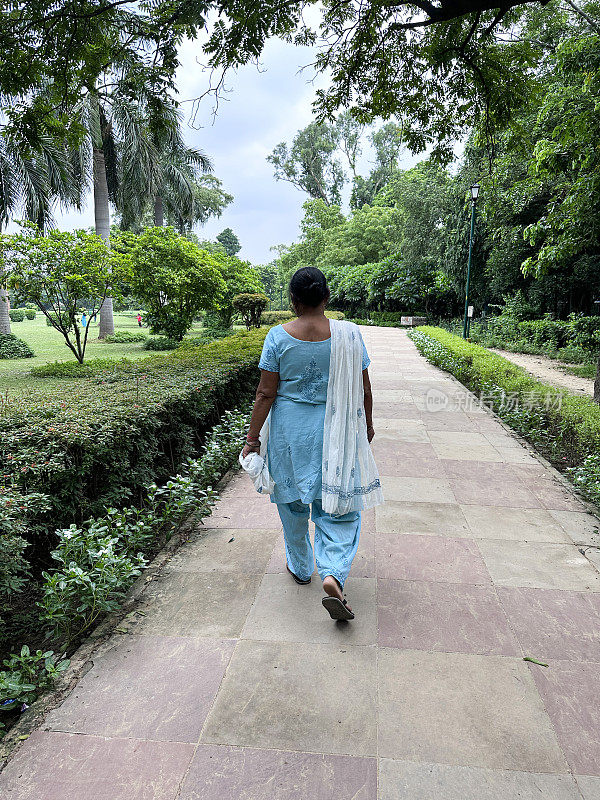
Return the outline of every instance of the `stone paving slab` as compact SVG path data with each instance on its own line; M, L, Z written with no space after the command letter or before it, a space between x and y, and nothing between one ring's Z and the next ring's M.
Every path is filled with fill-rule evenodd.
M378 627L379 644L384 647L413 650L505 655L518 656L520 651L505 614L491 586L459 585L450 585L436 582L379 580Z
M350 576L345 588L352 598L352 607L357 617L353 625L331 624L329 618L324 615L321 600L323 594L318 575L309 586L300 586L291 580L287 573L265 574L242 632L242 638L268 641L320 643L328 643L332 645L374 645L377 640L376 607L376 579Z
M130 623L131 632L140 635L172 635L201 638L230 638L239 636L261 581L261 575L238 572L183 573L179 570L165 568L160 579L151 583L145 593L145 598L142 608L146 615Z
M515 508L467 504L460 507L472 535L476 539L504 540L532 542L541 542L562 544L571 543L563 528L548 511L539 509Z
M222 528L220 529L202 529L185 548L176 552L169 562L169 569L184 572L243 572L247 574L256 573L262 575L271 556L274 546L282 538L278 529L234 529Z
M487 769L439 764L425 764L387 759L382 759L380 765L380 800L467 800L553 800L582 800L575 780L570 776Z
M498 587L497 594L525 654L543 660L564 659L562 660L600 662L600 594L554 590Z
M459 504L426 502L393 502L388 499L385 505L376 508L377 529L378 533L403 535L412 534L433 535L454 537L471 535L467 522Z
M378 578L402 580L434 581L448 583L491 584L491 578L476 543L466 539L413 534L393 535L379 534L377 538L376 568Z
M582 794L584 800L596 800L600 795L600 777L584 776L577 776L576 780Z
M548 669L531 664L533 676L571 768L577 774L600 776L600 705L598 701L598 677L600 673L598 663L554 661Z
M547 589L560 589L576 591L600 591L600 574L578 550L571 545L534 542L480 540L479 546L482 556L495 584L499 586L528 587Z
M112 640L96 655L92 669L81 679L70 696L46 718L45 728L57 731L101 736L183 742L197 742L203 725L214 700L234 648L234 641L217 641L170 637L140 636L123 636Z
M241 800L246 797L255 800L297 800L304 797L313 800L351 800L377 800L377 761L372 758L355 758L346 756L326 755L222 746L201 745L195 753L190 769L183 784L178 800Z
M109 738L35 731L0 775L0 796L5 800L121 800L175 800L178 789L194 752L194 746L190 744L144 740Z
M567 773L567 765L551 723L526 664L511 658L466 654L413 651L382 648L379 655L378 668L380 698L379 715L379 756L384 758L493 768L554 773Z
M376 756L376 648L345 645L316 644L241 640L237 645L201 738L202 743L223 744L304 751L362 756Z
M320 604L321 588L316 572L310 586L297 586L287 573L279 518L275 506L255 492L246 475L236 474L209 518L171 558L141 596L139 611L121 622L121 630L95 651L86 674L0 773L1 800L406 800L596 800L600 795L600 723L598 693L600 666L600 523L556 474L455 380L422 359L402 330L366 328L363 335L372 358L376 427L373 449L383 480L386 505L364 514L359 549L345 590L357 616L353 624L332 623ZM547 668L522 661L524 655L546 662Z

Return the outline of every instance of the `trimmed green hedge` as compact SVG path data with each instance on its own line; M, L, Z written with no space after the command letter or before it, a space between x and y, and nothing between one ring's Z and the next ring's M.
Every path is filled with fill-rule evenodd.
M32 523L53 532L55 528L101 514L106 507L136 502L145 486L154 481L160 482L173 475L184 460L195 455L202 444L206 430L228 409L241 406L253 397L258 378L257 366L266 329L238 334L195 347L182 348L165 355L152 355L140 363L123 361L112 364L112 370L69 381L59 389L54 385L31 396L24 396L0 422L0 471L6 483L24 492L43 492L50 497L50 510Z
M290 321L296 316L292 311L283 311L263 311L261 315L261 324L272 326Z
M103 341L106 343L130 343L144 342L148 339L148 335L142 332L117 331L113 334L105 337Z
M16 309L12 309L9 311L9 315L11 322L20 322L24 321L25 317L25 310L20 308Z
M467 341L440 328L424 326L411 331L409 335L419 350L429 361L452 374L474 393L484 395L486 402L492 402L494 410L510 425L528 438L542 453L563 470L570 468L580 470L589 460L600 456L600 408L591 398L578 396L536 380L520 367L481 346ZM585 486L581 479L578 484L591 499L595 499L595 489ZM517 407L508 395L519 400Z
M261 324L272 326L279 324L285 323L295 318L297 316L291 311L264 311L261 315ZM339 311L333 311L327 310L324 315L330 319L341 320L345 319L345 315Z

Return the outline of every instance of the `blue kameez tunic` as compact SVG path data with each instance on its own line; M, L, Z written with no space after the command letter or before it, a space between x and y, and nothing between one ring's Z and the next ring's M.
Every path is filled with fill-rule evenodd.
M259 368L279 374L280 379L276 399L272 406L268 447L269 470L275 484L274 492L270 496L273 503L289 503L299 500L308 505L321 497L323 438L331 348L331 339L315 342L298 340L279 325L270 329L265 340ZM363 342L363 369L368 367L370 360Z

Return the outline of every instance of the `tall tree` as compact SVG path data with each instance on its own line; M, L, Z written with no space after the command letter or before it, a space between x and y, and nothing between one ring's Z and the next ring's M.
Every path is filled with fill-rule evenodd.
M194 203L195 183L201 175L212 171L212 162L201 150L187 146L182 135L181 126L182 115L168 97L160 103L136 103L123 118L120 141L121 155L121 171L118 204L122 216L121 228L137 230L141 229L147 206L151 206L154 226L163 227L166 213L177 213L185 218L190 212Z
M391 120L378 129L371 132L369 136L375 156L373 168L367 178L355 174L350 204L352 208L360 208L365 204L372 204L377 194L386 184L398 168L398 160L403 147L403 127Z
M0 232L17 214L45 230L52 221L52 206L56 200L68 205L76 201L77 187L65 147L47 133L39 137L34 147L16 133L0 133ZM3 261L0 253L0 333L10 333L9 299L5 284Z
M231 228L228 227L221 232L215 239L223 245L228 256L235 256L241 249L241 245L238 238Z
M267 159L275 168L274 172L276 179L289 182L315 199L320 199L327 205L339 203L341 198L341 190L345 180L344 171L339 161L335 156L339 142L339 132L336 128L325 123L313 122L297 133L290 147L284 142L279 143Z

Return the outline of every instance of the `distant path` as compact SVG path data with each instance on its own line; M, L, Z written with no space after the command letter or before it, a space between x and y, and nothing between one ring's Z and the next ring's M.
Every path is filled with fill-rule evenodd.
M565 388L576 394L582 394L593 395L593 380L576 376L562 371L560 366L568 366L562 362L538 355L519 353L491 348L487 348L494 352L521 367L537 378L553 385Z

